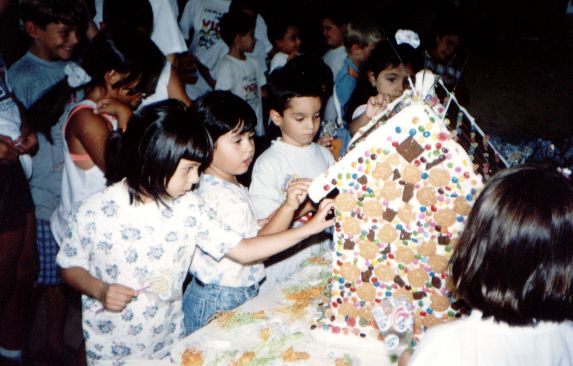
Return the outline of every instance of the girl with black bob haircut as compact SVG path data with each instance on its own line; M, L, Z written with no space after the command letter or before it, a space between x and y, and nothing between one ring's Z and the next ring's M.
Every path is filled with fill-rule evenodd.
M125 134L116 137L122 163L109 164L110 169L122 169L113 175L117 182L90 196L73 210L57 259L64 280L82 294L82 315L88 365L119 364L149 359L159 360L167 357L173 344L184 337L182 298L183 283L197 246L217 260L226 256L239 263L246 264L261 260L288 248L332 225L335 221L325 218L333 207L333 200L324 200L313 218L302 227L275 234L244 239L218 218L218 214L190 189L198 182L200 172L210 160L212 145L211 139L204 127L179 101L168 100L144 106L129 122Z
M468 318L435 327L429 330L417 348L408 365L573 365L573 226L573 187L569 178L554 168L544 167L524 166L503 170L489 180L478 197L450 261L451 275L457 296L467 302L474 309Z

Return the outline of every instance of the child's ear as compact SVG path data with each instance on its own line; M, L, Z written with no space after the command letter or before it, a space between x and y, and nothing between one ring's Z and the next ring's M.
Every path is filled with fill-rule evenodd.
M283 119L280 113L273 109L271 109L269 113L271 119L276 126L279 127L281 126Z
M107 84L112 85L122 80L124 76L124 75L121 74L114 70L109 70L111 71L106 72L104 76L104 79Z
M39 36L39 32L42 30L38 25L31 21L25 21L24 24L24 28L25 30L32 39L37 39Z

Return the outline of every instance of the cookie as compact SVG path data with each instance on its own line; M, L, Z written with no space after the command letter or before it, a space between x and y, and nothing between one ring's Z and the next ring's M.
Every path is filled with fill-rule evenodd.
M373 301L375 298L376 294L376 290L374 286L370 283L364 283L359 287L357 288L356 292L358 296L361 300L368 301Z
M434 189L430 187L424 187L420 189L419 189L416 194L416 198L420 204L424 205L425 206L431 206L435 204L436 202L436 195Z
M368 321L374 321L374 317L371 310L371 306L365 306L358 309L358 317Z
M393 280L396 275L395 271L389 266L382 264L380 264L374 268L374 274L380 282L388 282Z
M375 200L370 200L363 202L363 211L365 216L370 217L375 217L377 218L382 216L383 212L383 206L379 201Z
M360 222L357 218L348 217L343 220L343 231L350 234L356 235L360 234L361 230L360 226Z
M446 271L448 266L448 260L449 259L444 256L440 255L433 255L429 256L428 264L432 269L433 271L438 273L442 273Z
M357 203L356 199L354 195L349 193L342 193L337 195L334 202L337 209L344 212L349 212L353 210L357 205Z
M348 262L344 262L340 268L340 274L345 280L350 281L354 281L359 278L359 277L361 273L358 267L354 264Z
M402 193L400 188L396 182L392 181L386 181L380 193L385 200L391 201L401 196Z
M372 175L375 179L384 181L389 179L392 175L393 170L390 164L386 162L382 163L377 163L373 172Z
M380 230L378 232L378 239L384 243L393 243L398 237L398 233L394 227L392 225L388 224L384 224Z
M456 214L453 210L449 208L445 208L445 209L438 210L434 215L434 219L436 224L441 226L444 227L448 227L452 225L456 222Z
M396 250L395 254L396 260L401 263L405 264L409 264L410 263L414 260L415 256L414 252L409 248L407 247L400 247Z
M374 242L365 240L366 241L360 241L358 245L361 256L365 258L370 260L374 259L378 256L380 251L378 247Z
M471 211L471 207L465 197L461 196L460 196L455 199L454 200L454 212L460 215L466 216L469 215L470 211Z
M388 157L385 161L385 163L387 163L392 166L395 166L400 164L401 162L401 157L399 154L395 153L388 156Z
M435 187L441 187L447 185L450 181L451 177L449 172L445 169L441 168L436 168L430 170L428 181Z
M343 317L348 316L352 318L356 318L358 315L358 310L353 304L347 303L343 303L338 306L338 314Z
M409 164L403 169L402 173L402 177L405 182L405 183L414 184L420 181L421 177L422 171L416 167L412 164Z
M405 299L408 304L412 303L413 301L413 297L412 292L407 290L404 288L399 288L395 291L394 291L392 296L396 299Z
M423 269L419 267L415 269L408 272L407 277L408 281L412 287L422 287L425 285L428 280L429 276L428 275Z
M413 208L412 205L405 203L398 209L397 214L398 218L405 224L408 224L414 220L415 220L416 216Z
M437 244L433 241L427 241L417 246L416 250L419 255L426 256L430 256L436 253Z
M450 304L449 299L446 297L442 295L435 293L434 293L430 296L431 302L431 307L436 311L444 311L448 309Z

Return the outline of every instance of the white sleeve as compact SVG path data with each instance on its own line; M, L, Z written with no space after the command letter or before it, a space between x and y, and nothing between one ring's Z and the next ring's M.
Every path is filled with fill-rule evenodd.
M363 105L358 106L354 111L352 115L352 119L356 119L357 118L366 112L367 104L363 104Z
M216 80L215 90L225 90L230 91L233 89L234 85L233 69L229 63L223 58L217 67Z
M164 0L150 0L153 12L153 31L150 38L153 40L165 56L166 55L187 51L187 46L183 37L172 8L169 2Z
M192 41L189 37L189 33L191 29L194 29L193 23L194 17L194 11L195 7L193 6L196 1L192 0L188 0L185 5L180 19L179 21L179 25L183 38L189 41Z
M251 183L249 189L249 191L255 210L258 219L265 219L279 207L284 201L284 193L281 186L281 174L275 169L276 165L267 160L261 161L260 159L255 162L252 173Z

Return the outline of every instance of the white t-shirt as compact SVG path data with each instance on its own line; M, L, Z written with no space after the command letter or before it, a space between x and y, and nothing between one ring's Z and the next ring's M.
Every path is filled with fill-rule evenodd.
M282 52L277 52L273 57L270 64L270 72L285 65L288 61L288 56L287 54Z
M215 89L229 91L245 100L254 110L257 117L256 135L263 136L265 133L263 118L261 89L266 83L266 78L256 59L247 54L245 60L238 59L229 55L225 55L221 60L217 69L216 84Z
M119 365L118 360L127 361L165 358L173 343L185 336L181 298L183 285L195 248L199 246L215 258L220 258L239 242L242 238L218 220L215 212L192 192L168 203L169 207L152 202L145 204L130 204L126 185L121 181L90 197L71 213L69 229L57 257L57 262L62 268L81 267L93 276L108 283L117 283L142 292L120 312L100 311L102 303L86 295L82 295L82 320L85 337L88 365Z
M347 54L345 47L343 45L337 48L328 50L322 57L323 61L329 66L333 73L333 78L336 76L342 67Z
M470 316L465 319L442 324L430 329L417 347L409 363L410 366L489 366L493 365L516 366L558 366L573 365L573 322L569 321L559 323L541 322L534 326L514 327L504 323L495 323L492 318L483 321L481 312L474 310Z
M154 93L150 95L143 99L141 103L138 107L138 111L145 106L156 102L165 100L169 98L168 90L168 86L170 77L172 70L172 65L170 62L166 61L162 69L158 78ZM175 70L172 71L175 72Z
M199 197L209 204L232 230L237 233L243 238L249 238L257 236L259 229L258 222L247 188L241 185L236 185L211 175L202 174L197 192ZM231 287L247 287L258 283L265 277L265 269L262 263L251 265L244 265L225 257L217 261L210 255L197 248L192 262L190 272L203 283Z

